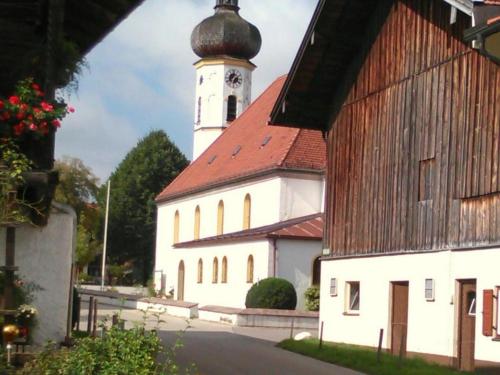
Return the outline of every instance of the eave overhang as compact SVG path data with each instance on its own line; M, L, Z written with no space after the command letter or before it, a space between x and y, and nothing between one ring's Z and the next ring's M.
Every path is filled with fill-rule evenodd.
M393 3L393 0L320 0L292 66L291 70L271 114L269 125L297 127L327 131L338 113L340 104L347 94L349 83L357 73L372 41L366 38L367 31L381 27L380 20L384 12L388 13ZM443 0L467 15L472 15L473 4L472 0Z

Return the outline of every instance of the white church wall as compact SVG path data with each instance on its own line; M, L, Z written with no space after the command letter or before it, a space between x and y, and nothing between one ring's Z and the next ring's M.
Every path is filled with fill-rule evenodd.
M323 176L315 175L310 176L288 177L282 178L282 191L281 196L280 219L282 221L288 220L294 218L322 212L323 204L323 200L324 180Z
M305 310L305 300L304 293L312 284L312 275L314 259L321 255L322 249L322 241L281 240L277 240L277 276L289 280L295 287L297 294L297 309L301 310Z
M76 237L76 215L70 207L54 203L48 225L42 228L37 228L26 226L16 228L16 246L15 263L19 268L18 274L22 280L36 283L43 290L35 292L35 298L33 305L39 310L38 325L34 334L34 343L41 344L50 339L57 342L63 341L66 333L69 305L68 301L71 285L71 269L74 253ZM0 229L0 263L5 264L5 229Z
M409 306L407 351L411 352L432 354L450 357L456 356L456 310L458 302L457 287L457 280L477 279L476 339L475 350L476 360L499 362L500 343L482 335L482 294L484 289L493 289L500 284L500 274L497 269L500 262L500 249L373 257L328 261L322 261L320 321L324 321L324 337L326 341L342 342L360 345L373 346L377 345L379 331L382 327L385 331L384 348L390 348L390 282L409 281ZM359 315L346 314L346 285L347 281L360 281L360 308ZM424 293L425 279L433 279L435 283L435 301L426 301ZM338 295L330 296L330 278L336 278Z
M244 308L246 295L253 283L247 283L247 265L248 257L252 254L254 261L254 283L269 276L269 257L270 249L268 239L243 243L234 243L188 249L171 250L167 267L167 279L174 283L166 285L168 288L173 287L175 291L175 297L177 297L178 290L177 269L182 260L185 266L184 295L184 301L199 303L200 307L207 305L215 305L227 307ZM222 261L225 256L227 260L227 283L222 283ZM213 263L215 256L218 261L218 274L217 283L213 283ZM203 262L203 282L198 284L198 262L201 258Z

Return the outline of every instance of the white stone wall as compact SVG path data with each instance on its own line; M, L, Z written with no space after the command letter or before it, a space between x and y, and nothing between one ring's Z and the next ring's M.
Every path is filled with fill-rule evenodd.
M175 298L177 298L178 289L177 280L177 272L180 261L184 262L185 267L184 296L185 301L197 303L201 306L212 305L239 308L244 308L246 295L252 284L247 282L247 261L250 254L254 259L254 282L269 277L270 247L268 240L261 240L244 243L234 243L215 246L186 249L170 250L169 260L166 265L167 285L167 290L172 286L175 291ZM227 283L223 284L221 280L222 274L222 260L225 255L227 259L228 267ZM212 283L214 257L218 258L218 283ZM200 285L197 278L198 274L198 262L201 257L203 261L203 281Z
M500 362L500 343L482 335L482 295L484 289L493 289L500 284L500 273L498 269L500 262L500 249L467 251L373 257L322 262L320 321L324 321L324 340L377 347L379 331L382 327L385 331L384 348L390 348L390 283L397 281L409 281L409 309L407 350L411 352L427 353L451 357L457 356L457 310L458 301L457 280L477 279L476 352L476 360ZM360 281L360 316L345 315L345 286L347 281ZM424 290L425 279L435 279L435 301L430 302L425 299ZM330 278L337 278L338 296L334 297L330 296Z
M321 255L322 249L322 241L279 240L276 242L277 248L277 277L283 278L289 280L295 287L297 294L297 309L301 310L305 310L305 300L304 293L312 284L312 275L314 259Z
M50 339L60 343L66 335L68 312L70 308L69 301L69 295L71 287L71 267L73 260L76 236L76 215L70 207L54 203L48 225L42 228L35 228L26 226L16 229L16 251L15 262L19 269L18 274L23 280L33 282L40 286L43 290L35 293L36 298L33 304L39 311L38 324L34 337L35 343L41 344ZM0 263L5 265L5 229L0 229Z

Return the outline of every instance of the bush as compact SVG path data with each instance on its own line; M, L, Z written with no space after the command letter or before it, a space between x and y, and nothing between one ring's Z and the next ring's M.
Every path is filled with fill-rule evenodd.
M319 286L313 286L309 288L308 288L304 294L306 301L306 306L307 310L312 311L319 311L320 303L320 290Z
M27 375L113 375L122 374L155 375L178 374L178 369L172 359L173 353L165 353L167 360L164 364L158 364L157 359L163 349L159 338L155 332L149 332L140 327L130 330L122 330L112 327L103 338L87 338L77 339L74 347L70 349L56 349L54 344L48 346L31 362L26 365L18 374Z
M294 310L297 303L297 296L294 286L288 281L284 279L274 278L269 278L260 281L253 285L248 292L246 298L246 308L262 308L273 309Z

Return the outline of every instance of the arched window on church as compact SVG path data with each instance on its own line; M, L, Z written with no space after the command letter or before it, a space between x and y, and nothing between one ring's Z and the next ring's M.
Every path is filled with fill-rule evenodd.
M217 283L218 281L218 259L216 256L213 261L213 268L212 283Z
M237 116L237 97L233 95L228 96L227 107L227 122L231 122L235 120Z
M202 102L202 98L200 97L198 98L197 107L197 124L200 124L201 122L201 116Z
M254 259L252 255L249 255L247 262L247 283L253 283L254 277Z
M199 206L197 206L195 210L194 230L194 240L198 240L200 237L200 222L201 218L200 217L201 215Z
M222 263L222 267L221 282L223 283L227 283L227 277L228 269L227 258L225 257L223 257Z
M320 285L321 277L321 262L320 257L316 257L313 262L312 271L312 285Z
M248 193L245 197L244 202L243 221L243 230L250 229L251 221L251 197Z
M222 235L224 231L224 204L222 200L221 200L218 205L217 220L217 235Z
M179 243L179 239L180 223L180 215L178 209L175 213L174 218L173 237L173 244L175 244Z
M203 283L203 260L200 258L198 262L198 266L197 281L199 284Z

